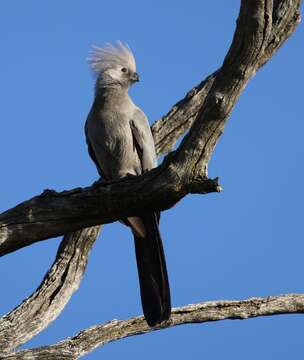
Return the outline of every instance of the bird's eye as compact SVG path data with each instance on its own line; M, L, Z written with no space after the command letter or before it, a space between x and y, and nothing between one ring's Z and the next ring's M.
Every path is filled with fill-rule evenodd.
M125 67L120 70L125 73L127 72L127 67L126 69Z

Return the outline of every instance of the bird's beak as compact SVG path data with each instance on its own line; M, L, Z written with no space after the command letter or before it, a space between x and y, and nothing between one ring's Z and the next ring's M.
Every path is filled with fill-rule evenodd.
M132 83L133 82L138 82L139 80L139 76L137 72L134 72L131 76Z

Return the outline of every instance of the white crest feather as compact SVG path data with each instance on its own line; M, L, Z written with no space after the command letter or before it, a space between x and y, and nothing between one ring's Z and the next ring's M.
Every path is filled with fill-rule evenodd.
M107 44L103 47L98 47L94 46L90 54L91 55L88 60L91 68L93 72L97 75L107 69L117 65L123 66L129 68L132 72L136 72L136 68L135 59L132 52L130 48L126 43L122 43L121 41L117 41L115 45Z

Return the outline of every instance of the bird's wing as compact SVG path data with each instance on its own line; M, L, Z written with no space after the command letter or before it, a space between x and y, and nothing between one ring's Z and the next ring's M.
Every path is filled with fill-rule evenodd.
M86 121L85 126L85 132L86 142L88 147L88 151L91 158L95 164L95 165L100 176L104 179L105 179L104 173L102 171L99 165L98 161L96 157L92 146L89 139L88 132L88 121Z
M137 264L140 287L142 306L147 323L151 326L155 326L156 324L169 319L171 310L170 290L165 257L159 227L159 222L160 212L151 213L127 218L125 223L131 227L134 235ZM134 114L133 118L130 123L134 146L141 163L142 172L149 170L156 166L156 157L154 143L152 135L148 121L145 115L138 109Z
M149 124L147 118L143 112L138 108L136 108L131 119L130 124L133 140L134 146L136 150L141 163L142 173L153 168L156 166L156 157L154 143L153 138Z

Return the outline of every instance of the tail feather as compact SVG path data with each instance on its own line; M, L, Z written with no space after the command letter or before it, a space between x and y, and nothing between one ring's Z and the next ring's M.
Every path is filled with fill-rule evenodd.
M169 319L171 312L171 307L170 292L165 258L161 236L159 231L157 214L154 213L139 217L145 228L145 236L141 237L133 231L134 235L136 256L140 287L142 305L144 314L147 322L149 326L153 326L165 320Z

